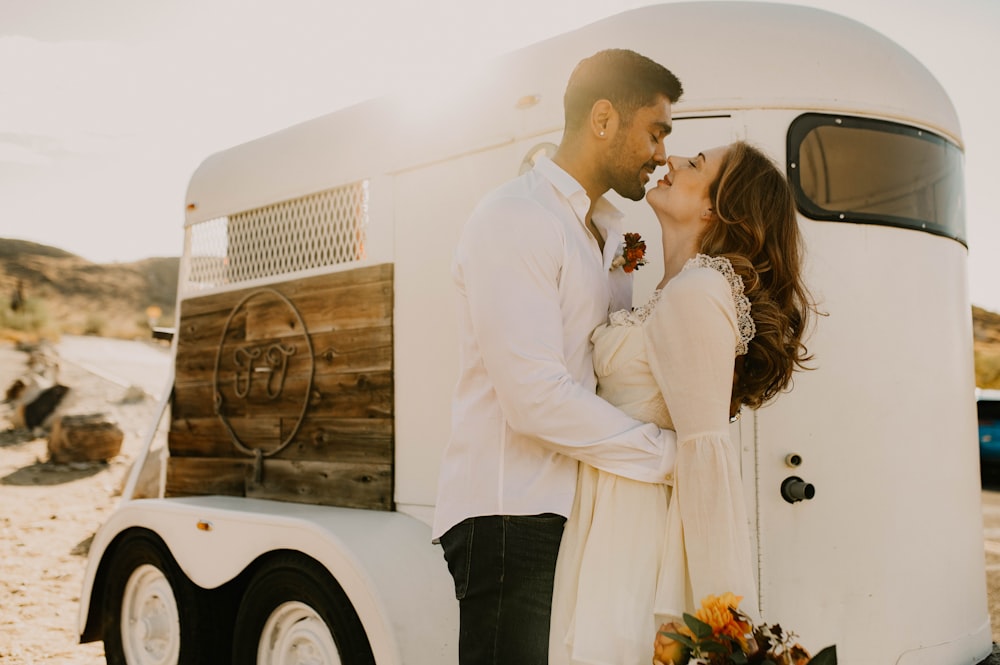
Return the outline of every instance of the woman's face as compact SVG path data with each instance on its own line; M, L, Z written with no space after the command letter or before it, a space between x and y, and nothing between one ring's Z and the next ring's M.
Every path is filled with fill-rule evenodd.
M672 155L667 158L668 172L647 195L647 201L656 213L680 221L689 221L693 219L702 219L706 211L710 211L712 207L709 195L709 186L718 176L729 146L719 146L690 157Z

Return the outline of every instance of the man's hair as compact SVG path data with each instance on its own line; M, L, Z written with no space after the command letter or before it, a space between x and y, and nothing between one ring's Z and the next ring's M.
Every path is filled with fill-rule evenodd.
M567 130L578 130L585 122L594 104L601 99L607 99L619 114L625 127L629 125L634 114L638 109L653 105L661 95L675 104L683 93L682 85L674 74L661 65L648 58L633 51L624 49L607 49L599 52L579 62L570 77L564 96L565 125Z

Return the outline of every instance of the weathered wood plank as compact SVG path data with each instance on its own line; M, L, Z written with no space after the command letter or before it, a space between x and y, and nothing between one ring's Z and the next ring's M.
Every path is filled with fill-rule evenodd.
M321 418L309 418L304 422L295 439L285 450L275 455L275 459L291 459L332 462L373 463L391 464L393 460L393 419ZM284 425L289 428L295 425L285 420Z
M393 264L379 264L349 270L333 272L311 277L290 280L268 285L268 288L274 288L294 301L303 294L328 288L334 289L375 282L393 281ZM181 304L181 317L196 316L208 314L214 317L220 313L227 314L241 298L258 287L249 287L244 289L186 299Z
M294 439L285 449L275 455L275 459L336 462L371 463L391 463L393 459L393 420L387 419L307 418ZM169 437L169 449L172 456L216 458L247 458L246 454L238 450L231 441L229 433L218 418L201 418L174 422ZM295 423L292 419L255 419L239 421L232 426L247 447L261 447L266 453L275 450L291 431Z
M187 496L217 494L231 496L245 496L246 477L253 472L253 462L251 458L237 459L216 459L169 457L167 463L167 476L165 490L165 496Z
M172 456L191 457L247 457L234 446L230 435L219 417L212 417L172 421L168 439L168 448ZM242 441L251 442L254 447L260 447L266 451L277 448L283 439L281 435L281 418L232 418L229 423Z
M391 368L393 357L391 326L380 326L375 328L328 332L310 335L312 343L316 373L387 370ZM200 381L211 381L214 375L219 349L219 340L210 343L179 345L175 363L175 383L180 385ZM296 344L297 351L300 347L304 353L305 344ZM278 337L265 342L278 342Z
M310 413L347 418L390 416L393 411L393 385L391 372L361 372L355 373L320 375L314 377L308 408ZM229 418L275 416L282 417L296 416L302 412L302 398L307 386L307 377L296 376L286 379L285 388L274 401L252 392L246 400L237 400L231 391L223 390L223 412ZM175 384L175 395L173 407L173 419L178 420L214 416L214 387L207 382L180 386Z
M260 484L254 482L251 471L247 478L246 493L248 497L347 507L388 510L392 510L392 474L390 465L380 464L362 464L296 461L265 459L262 477Z
M254 333L263 336L280 336L294 331L297 324L293 313L275 291L290 301L305 322L311 333L371 327L391 319L392 297L392 281L380 281L347 286L332 286L319 283L314 290L296 294L300 289L290 287L289 283L206 296L221 301L205 311L189 305L192 301L182 301L178 343L199 343L203 341L218 341L233 310L245 299L244 303L233 317L234 320L241 314L250 317L251 324L263 326L254 329ZM230 321L231 328L235 321Z

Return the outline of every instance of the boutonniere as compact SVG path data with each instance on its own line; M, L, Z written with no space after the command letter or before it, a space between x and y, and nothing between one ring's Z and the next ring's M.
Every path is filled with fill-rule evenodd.
M624 242L619 245L611 265L612 270L621 267L625 273L630 273L647 263L644 257L646 246L639 233L624 233Z

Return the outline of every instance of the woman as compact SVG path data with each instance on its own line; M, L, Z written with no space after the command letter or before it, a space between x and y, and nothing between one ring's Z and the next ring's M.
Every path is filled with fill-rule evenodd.
M662 227L664 277L646 306L614 313L593 335L595 365L601 395L636 418L676 430L678 453L671 487L631 481L581 464L575 504L563 536L556 573L549 664L648 665L657 626L694 610L702 597L732 592L744 598L741 609L755 619L757 599L738 454L729 438L730 420L742 405L758 408L788 386L793 371L808 359L802 340L811 306L800 276L800 241L791 191L784 177L767 156L742 141L688 158L668 157L668 173L646 197Z

